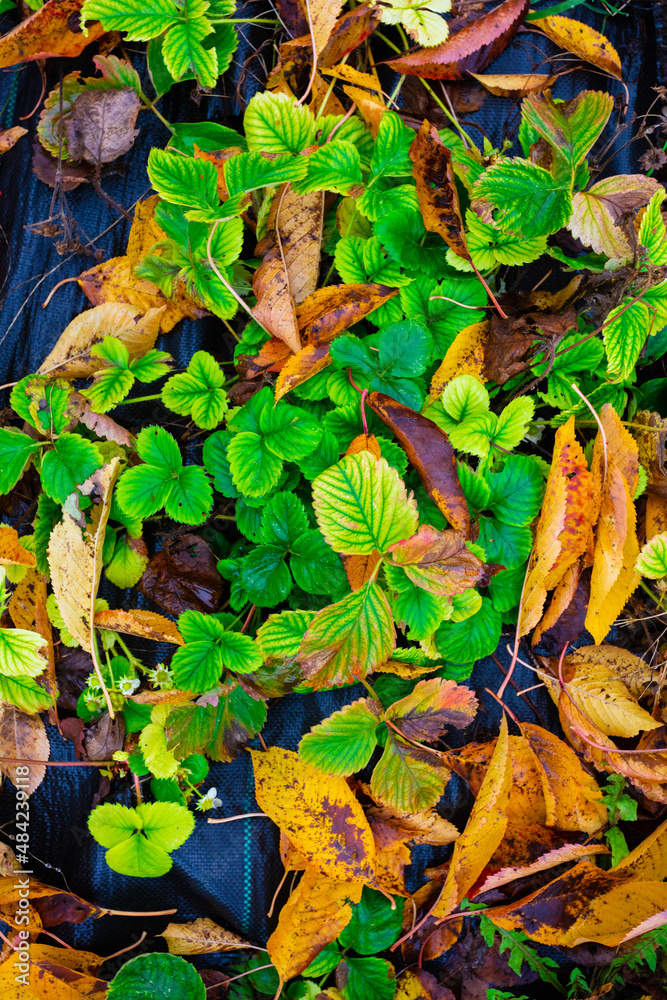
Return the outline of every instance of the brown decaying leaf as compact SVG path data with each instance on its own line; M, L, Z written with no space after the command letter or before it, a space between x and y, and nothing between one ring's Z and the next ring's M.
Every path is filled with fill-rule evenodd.
M0 156L10 150L23 135L27 134L28 130L20 126L16 126L0 131Z
M119 473L119 459L115 458L100 469L85 483L85 495L94 493L100 504L96 510L97 518L83 534L79 522L67 511L63 510L63 519L56 525L51 534L48 549L48 558L53 589L61 615L72 635L86 651L91 652L93 637L93 609L102 570L102 546L106 524L109 516L113 485Z
M50 746L43 721L38 715L29 715L20 711L14 705L4 705L0 710L0 756L10 758L48 761L50 753ZM16 788L20 788L31 795L42 782L46 772L46 767L39 764L31 764L28 777L17 778L16 765L0 761L0 772L8 778Z
M470 72L470 75L476 79L487 90L495 96L510 97L525 96L530 93L537 92L553 85L557 78L546 74L533 73L521 74L495 74L483 75Z
M83 0L48 0L43 6L0 39L0 69L24 62L58 56L74 57L79 55L87 45L101 37L105 31L99 22L90 23L87 36L79 30L71 30L70 25L78 24L78 17Z
M182 924L170 923L164 931L157 935L164 938L167 944L170 954L179 955L193 955L217 953L239 950L250 944L244 939L221 927L209 918L198 918L191 922Z
M128 152L140 130L134 128L141 103L135 91L130 89L120 90L113 89L105 91L93 91L80 94L65 121L65 134L67 138L69 157L75 160L83 160L95 166L109 163Z
M104 908L87 902L75 894L45 884L30 877L29 898L40 919L40 923L45 927L56 926L61 923L80 923L92 916L97 918L107 912ZM3 918L14 924L20 887L15 877L0 877L0 908L3 914Z
M375 884L374 871L375 846L371 830L360 805L344 779L325 774L313 766L305 763L293 752L272 746L267 752L251 750L255 775L255 793L260 808L276 823L307 862L321 874L336 880Z
M274 198L267 226L267 233L279 236L290 290L296 306L316 290L318 282L324 209L324 192L315 192L299 196L287 185L278 190Z
M367 398L367 404L393 432L405 450L411 463L416 470L429 495L453 527L462 532L466 538L470 538L470 520L468 508L457 474L455 453L447 437L432 421L380 392L371 392Z
M64 192L71 191L83 183L89 183L94 174L94 169L89 165L83 162L73 162L63 161L60 170L57 158L45 150L41 144L35 139L33 146L32 168L35 175L38 179L53 189L57 185L61 186Z
M288 361L300 356L293 355L289 347L282 341L274 336L259 349L258 355L250 356L241 355L236 361L237 371L248 380L261 376L268 372L280 372L286 365ZM241 405L263 386L260 384L245 383L244 389L250 392L237 397L234 393L234 389L238 389L238 384L232 387L229 395L236 405ZM271 385L270 380L264 384Z
M121 610L117 609L106 609L95 613L94 622L96 627L152 640L156 642L168 642L179 645L183 645L183 640L177 626L171 621L156 613L140 609Z
M69 323L39 369L39 373L48 372L52 377L61 376L67 378L85 378L105 366L102 360L91 356L91 348L100 343L107 337L115 337L125 345L132 359L142 356L155 345L165 311L165 306L143 310L135 305L119 302L106 302L82 312Z
M150 562L139 585L139 590L147 597L176 617L189 608L209 614L217 609L222 599L222 581L217 569L217 560L203 539L193 534L181 535L175 544L166 546Z
M471 260L467 245L450 151L443 143L435 127L426 120L409 148L423 222L427 231L437 233L457 255L467 261Z
M351 905L360 902L363 886L361 882L338 881L323 875L313 867L307 867L297 887L281 910L277 926L267 942L268 955L283 981L298 975L311 963L325 946L335 940L353 916Z
M105 713L92 723L87 730L83 742L86 758L94 761L109 760L115 752L123 748L125 733L125 724L122 716L112 719L109 713Z
M14 528L7 525L0 525L0 566L18 565L27 567L34 566L36 562L35 555L21 545L17 531Z
M306 8L302 0L277 0L277 6L282 21L290 37L293 38L307 34L309 30Z
M667 884L659 881L635 879L632 874L617 870L603 871L583 861L547 885L521 900L503 907L489 909L486 915L496 926L511 930L528 931L532 940L543 944L571 947L588 941L614 947L667 922Z
M375 29L380 22L374 5L370 3L363 3L338 18L324 47L318 52L318 67L324 68L336 65L350 52L362 43ZM309 31L281 45L279 51L279 61L267 81L267 89L273 90L278 88L287 93L289 89L297 89L300 73L310 65L312 58L312 41Z
M606 73L620 80L622 79L622 66L617 52L604 35L588 25L568 17L554 15L539 19L536 24L559 48L572 53Z
M441 394L448 383L455 377L465 374L470 374L476 377L480 382L484 383L484 352L489 329L488 320L471 325L459 332L447 351L441 363L432 378L430 389L431 401Z
M468 72L479 72L487 67L507 46L524 20L529 10L529 0L507 0L449 37L445 42L438 46L421 49L389 61L388 65L400 73L419 76L428 79L463 80Z
M378 849L390 849L401 843L426 844L437 846L449 844L459 836L459 831L453 824L439 815L435 808L412 814L399 814L388 807L372 806L367 809L367 815Z
M529 312L522 315L511 315L507 319L493 313L490 322L490 328L484 349L484 378L502 384L526 369L526 358L534 357L536 352L535 341L540 340L555 345L571 330L577 326L577 315L574 309L568 308L559 315L536 312Z
M312 344L328 343L338 335L398 294L397 289L374 283L351 283L331 286L319 289L304 300L297 308L297 319L300 333L305 342Z
M508 821L506 811L510 791L512 772L507 723L503 715L500 731L488 769L477 796L465 829L455 843L448 875L439 900L433 911L433 917L439 919L453 912L475 882L502 840ZM430 957L437 957L427 948Z

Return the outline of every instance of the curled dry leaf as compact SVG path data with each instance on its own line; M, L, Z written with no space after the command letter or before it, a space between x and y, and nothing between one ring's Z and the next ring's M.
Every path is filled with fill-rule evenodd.
M126 346L132 359L141 357L155 345L165 310L165 306L143 310L135 305L113 301L98 305L81 313L71 321L60 336L54 347L39 368L39 372L67 378L85 378L105 366L101 359L92 357L91 349L108 337L116 337Z
M310 866L330 879L375 885L374 872L375 847L371 830L360 805L344 779L327 774L300 760L296 753L273 746L266 752L251 750L255 775L255 792L259 806L279 827Z
M69 157L75 160L83 160L95 166L109 163L128 152L140 130L134 128L141 103L135 91L130 89L121 90L114 89L105 91L86 91L78 96L65 123L65 134L67 138Z
M96 613L94 619L95 627L149 639L158 642L168 642L179 645L183 645L183 640L177 626L171 621L156 613L140 609L122 610L105 609Z
M77 520L67 511L63 510L63 519L56 525L51 534L48 549L48 557L52 585L60 613L71 634L86 651L91 652L93 640L93 610L102 570L102 553L104 534L110 511L113 485L119 473L119 459L115 458L95 473L88 481L87 493L94 492L99 500L96 519L83 533Z
M383 849L389 849L400 843L427 844L438 846L453 842L459 835L458 829L450 822L439 815L435 808L412 814L399 814L388 807L372 806L366 811L377 847Z
M85 397L79 394L73 394L71 401L77 405L76 414L79 421L91 430L99 437L126 447L132 447L135 440L132 434L107 414L97 414L91 408L90 401Z
M590 26L576 20L558 15L553 15L539 19L535 26L542 30L559 48L572 53L606 73L620 80L622 79L622 66L617 52L606 37Z
M477 74L471 71L470 75L480 83L488 91L495 96L506 97L523 97L530 93L539 92L555 83L558 77L538 73L516 74Z
M467 539L470 535L470 518L467 504L457 474L455 454L448 438L434 422L382 393L372 391L367 398L368 405L394 433L406 452L411 463L416 470L429 495L453 527L463 533Z
M199 918L191 922L182 924L170 923L164 931L156 936L164 937L171 955L192 955L218 953L240 950L250 945L245 940L233 933L221 927L209 918Z
M19 537L17 532L14 528L7 525L0 525L0 566L18 565L27 567L36 565L36 559L33 553L23 547L20 543Z
M84 0L48 0L45 4L0 39L0 69L24 62L58 56L74 57L79 55L87 45L101 37L104 31L99 21L91 24L86 36L79 29L79 13Z
M567 571L585 551L590 542L592 527L596 520L599 501L596 479L589 471L583 451L575 438L574 417L556 431L553 456L540 518L537 527L520 610L520 634L524 635L539 622L549 590L557 586Z
M416 51L389 61L388 65L400 73L431 79L463 80L468 72L479 72L487 67L507 46L524 20L529 10L529 0L506 0L451 36L441 45Z
M435 127L425 120L410 147L410 155L423 222L427 231L437 233L457 255L468 261L472 260L467 246L450 150L443 143Z
M269 957L283 981L299 974L311 963L325 946L335 940L352 918L352 905L360 902L363 886L361 882L339 881L328 877L309 866L280 912L278 925L266 943Z
M29 715L20 711L14 705L4 705L0 710L0 756L16 760L25 760L48 761L50 753L50 746L43 721L38 715ZM38 764L31 764L27 778L17 779L16 766L5 761L0 761L0 772L8 778L15 787L24 789L30 796L42 782L46 772L46 767Z

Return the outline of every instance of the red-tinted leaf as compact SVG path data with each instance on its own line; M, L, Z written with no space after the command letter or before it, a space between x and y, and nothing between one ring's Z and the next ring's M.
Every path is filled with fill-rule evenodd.
M446 435L430 420L382 393L372 392L367 398L368 405L395 434L419 475L429 495L453 527L461 531L468 539L470 532L470 518L465 498L458 479L454 451Z
M429 231L439 234L457 255L467 260L471 260L466 242L450 151L442 142L435 127L425 120L410 148L410 158L413 163L413 173L416 183L419 201L425 228Z
M387 62L397 72L429 79L463 80L468 72L481 72L503 51L514 36L529 10L529 0L507 0L449 38L439 46L419 50Z
M447 727L464 728L472 722L478 706L477 698L470 689L453 681L440 678L432 678L418 682L411 694L393 704L386 714L386 718L392 719L407 739L416 740L436 741Z
M476 584L482 576L485 565L467 547L462 533L454 530L439 531L430 525L421 525L417 533L410 538L390 546L389 551L392 563L403 568L407 576L418 586L434 594L450 596L461 593Z

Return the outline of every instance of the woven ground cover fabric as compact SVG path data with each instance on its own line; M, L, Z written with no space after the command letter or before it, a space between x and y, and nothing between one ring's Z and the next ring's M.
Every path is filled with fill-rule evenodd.
M157 910L176 907L179 923L205 915L262 946L273 924L265 915L282 875L276 827L263 817L214 826L198 813L194 835L174 855L174 868L161 879L126 878L112 871L104 862L104 851L88 834L86 823L100 782L97 768L47 768L46 778L31 800L31 847L35 876L99 904L121 910ZM37 369L66 325L89 304L74 281L59 288L46 310L41 304L55 284L93 265L96 259L78 254L58 255L53 240L31 233L30 227L50 217L52 192L33 175L30 161L43 81L36 63L29 63L0 73L0 125L7 129L25 116L29 134L0 160L0 253L3 265L0 334L0 382L11 382ZM610 19L581 7L569 13L602 29L621 55L630 99L627 120L646 111L654 96L651 87L660 81L657 44L665 32L660 5L634 4L626 13ZM261 59L254 54L273 37L267 31L248 25L232 67L213 94L192 100L192 84L177 85L159 104L169 121L215 120L240 128L241 101L247 101L263 82ZM328 714L364 694L360 686L314 695L289 695L271 704L263 735L266 743L296 750L301 736ZM107 258L124 254L130 224L100 199L90 185L82 185L66 197L82 239ZM144 929L149 935L139 951L163 946L152 937L166 927L167 918L135 919L107 917L57 928L58 935L75 946L107 954L135 942ZM109 196L128 209L150 191L145 167L150 148L165 146L170 133L148 110L139 115L140 134L118 171L102 181ZM510 659L506 646L513 638L505 633L495 657L479 661L468 683L477 692L482 707L472 727L454 734L452 747L496 735L501 710L484 688L497 689ZM181 323L155 346L172 354L177 366L185 366L195 350L204 349L229 359L234 342L222 323L213 317ZM210 815L219 817L256 812L250 755L243 752L235 763L212 764L207 786L215 785L223 806ZM520 720L557 728L557 714L544 688L523 699L515 693L534 684L534 674L519 662L505 702ZM490 68L490 72L530 72L541 62L541 51L552 55L556 48L542 36L525 30ZM463 120L477 124L496 145L519 124L516 101L493 98ZM583 70L564 76L554 93L565 99L584 89L608 88L623 103L626 92L620 83ZM439 811L455 822L463 823L472 801L462 781L454 777L448 786ZM629 134L620 135L604 174L638 171L637 158L647 147L640 142L625 147ZM45 67L47 93L57 84L60 76L77 69L92 73L92 57L86 53L80 60L49 60ZM424 865L445 860L449 850L418 847L408 874L409 889L421 885ZM143 607L162 611L136 592L122 591L105 584L101 593L113 607ZM52 760L74 760L74 747L49 725ZM10 824L15 814L13 786L5 782L0 801L0 824ZM149 406L127 408L134 427L160 418L161 410ZM133 790L128 783L113 783L108 801L133 804ZM228 968L228 956L205 956L194 961L200 966ZM127 51L144 80L146 63L140 45ZM166 650L135 642L131 648L159 659ZM266 4L244 5L242 17L266 14ZM10 30L12 17L3 14L0 30Z

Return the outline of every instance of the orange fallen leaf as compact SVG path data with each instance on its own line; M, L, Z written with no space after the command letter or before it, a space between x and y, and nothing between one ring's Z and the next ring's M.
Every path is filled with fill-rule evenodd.
M305 382L319 372L324 370L331 362L328 344L312 344L302 348L295 354L289 356L286 362L282 367L275 385L275 397L276 403L290 391Z
M167 642L183 646L183 640L177 626L171 621L163 616L156 613L140 609L121 610L117 609L105 609L96 613L93 622L95 627L149 639L158 642Z
M557 15L552 15L538 20L534 25L543 31L559 48L572 53L606 73L618 79L622 79L622 66L617 52L604 35L588 25L570 18Z
M369 126L373 138L377 140L379 126L386 109L386 107L381 98L369 95L366 91L359 88L347 85L343 87L345 94L356 106L364 121Z
M593 468L607 469L603 480L600 510L595 533L595 547L591 580L591 594L585 625L598 644L602 642L627 601L639 584L640 578L634 569L639 552L636 528L636 513L633 499L638 483L638 449L635 440L623 426L611 404L604 404L600 416L606 439L606 451L600 432L596 438L593 462Z
M93 22L85 36L79 27L79 13L84 0L48 0L45 4L0 39L0 69L24 62L59 56L74 57L79 55L87 45L101 37L105 32L100 22ZM71 30L75 25L77 30Z
M508 97L525 96L530 93L537 92L553 85L557 78L546 74L533 73L521 74L477 74L472 72L469 74L494 96Z
M352 555L348 554L341 557L343 562L348 581L352 590L358 590L373 577L374 574L381 557L379 551L375 550L371 553L366 555Z
M344 81L358 87L362 87L380 93L382 92L382 86L377 77L368 73L362 72L347 64L342 64L327 68L322 68L323 75L333 77Z
M23 135L27 134L28 130L20 126L16 126L0 131L0 155L10 150Z
M323 875L313 867L308 867L280 913L277 926L267 942L268 955L283 981L299 974L311 963L325 946L335 940L352 918L352 905L360 902L363 886L361 882L338 881Z
M21 545L17 531L12 527L5 525L0 525L0 566L18 565L21 566L34 566L36 563L36 559L33 553L26 549Z
M528 865L504 868L486 877L474 890L474 895L477 896L512 882L549 869L571 861L578 861L586 857L601 854L610 854L609 849L603 845L597 844L584 845L574 844L567 844L563 846L547 852L535 861Z
M255 273L253 279L253 292L258 302L251 311L254 318L266 331L285 343L290 350L296 354L301 348L295 304L290 287L289 279L284 258L277 246L273 246L265 255L262 263Z
M350 283L330 286L319 289L302 301L297 308L297 314L299 330L304 341L314 344L328 343L338 335L398 294L398 289L374 283Z

